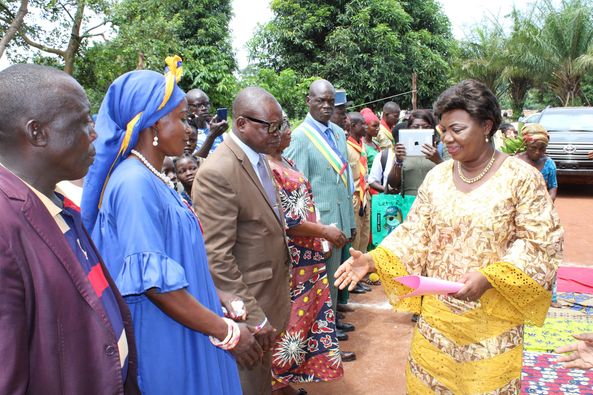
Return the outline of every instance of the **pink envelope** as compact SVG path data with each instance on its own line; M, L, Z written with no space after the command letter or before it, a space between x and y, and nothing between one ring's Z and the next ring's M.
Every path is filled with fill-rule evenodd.
M453 294L458 292L464 285L463 283L444 280L436 278L414 275L407 276L400 276L393 279L408 287L413 289L413 292L407 294L400 297L401 298L434 294Z

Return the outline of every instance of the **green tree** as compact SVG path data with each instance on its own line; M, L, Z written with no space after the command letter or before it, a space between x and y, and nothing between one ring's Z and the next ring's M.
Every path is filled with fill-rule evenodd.
M504 94L507 88L507 81L502 74L507 64L504 57L504 53L506 48L506 38L501 25L485 22L480 25L475 27L469 39L463 40L460 44L460 70L457 70L456 74L459 79L464 79L469 78L479 80L489 87L494 94L500 97Z
M4 25L2 30L6 32L3 36L6 45L11 41L11 46L20 47L20 51L11 51L10 58L17 61L27 61L38 55L38 51L58 57L63 63L64 71L70 74L74 72L74 64L81 49L89 39L104 34L97 29L102 28L107 22L106 14L110 8L109 0L35 0L19 2L19 9L15 13L16 2L12 1L0 4L0 20Z
M149 69L162 72L164 68L164 60L166 56L178 54L183 58L184 74L179 86L186 90L197 88L203 89L209 96L214 106L228 106L237 88L237 82L234 76L236 65L233 55L228 27L229 20L232 14L230 0L169 0L165 2L154 0L123 0L114 8L112 20L117 32L116 36L110 40L85 49L84 58L77 76L89 92L95 108L111 82L125 72L139 68Z
M289 67L303 77L318 75L333 82L336 87L344 88L355 102L360 103L411 90L411 73L417 72L419 84L419 101L421 106L429 106L436 97L448 84L447 78L449 66L446 60L454 47L448 20L443 14L437 2L432 0L411 1L383 0L317 1L275 0L270 3L275 16L271 22L262 26L250 44L250 58L260 67L273 69L279 72ZM397 99L404 106L410 104L410 96Z
M315 77L302 78L293 69L285 69L278 73L275 70L267 68L251 68L244 71L240 84L241 87L254 86L259 86L265 89L275 96L278 101L291 120L298 120L303 119L307 111L305 104L305 98L308 92L309 85L317 78Z
M24 19L28 12L29 0L20 0L20 2L11 1L6 3L0 3L0 31L2 35L0 39L0 57L2 57L8 45L14 38L24 23Z
M538 77L542 82L540 89L546 89L554 93L559 104L564 106L582 103L584 98L581 88L581 82L584 76L593 70L593 4L580 0L563 0L558 10L550 0L544 0L539 3L535 17L525 23L531 24L522 42L523 52L517 55L513 60L516 64Z
M503 77L508 81L508 94L511 104L514 118L517 119L521 116L529 90L536 85L536 77L530 69L520 62L516 62L515 59L520 58L523 52L523 44L528 36L533 34L533 24L528 22L530 17L521 14L517 9L513 9L511 16L513 23L513 28L504 46L503 59L505 66L503 72Z

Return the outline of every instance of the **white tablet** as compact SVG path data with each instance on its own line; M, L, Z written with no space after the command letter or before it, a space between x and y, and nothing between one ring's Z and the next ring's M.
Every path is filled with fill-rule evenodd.
M433 142L434 130L430 129L399 129L399 142L405 145L406 151L406 156L425 156L421 151L422 145L425 144L432 146Z

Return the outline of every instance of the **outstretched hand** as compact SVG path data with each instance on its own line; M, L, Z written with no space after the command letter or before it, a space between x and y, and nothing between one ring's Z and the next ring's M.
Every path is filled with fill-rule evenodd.
M349 250L351 257L340 266L334 275L336 279L334 285L340 289L345 289L347 286L349 291L353 290L359 281L370 271L374 268L373 262L370 256L352 248Z
M561 347L555 350L556 353L569 353L569 354L562 356L558 359L558 362L565 362L564 367L568 368L589 369L593 369L593 333L582 333L584 334L573 335L573 337L579 341L575 343Z

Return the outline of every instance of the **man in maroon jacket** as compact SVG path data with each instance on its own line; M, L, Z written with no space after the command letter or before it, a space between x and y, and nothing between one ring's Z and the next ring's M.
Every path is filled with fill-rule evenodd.
M0 72L0 211L0 351L2 362L0 373L0 394L139 394L136 378L136 359L130 314L81 223L79 209L55 189L56 182L82 178L93 160L94 152L89 135L93 127L88 100L81 86L66 73L48 67L33 65L16 65Z

